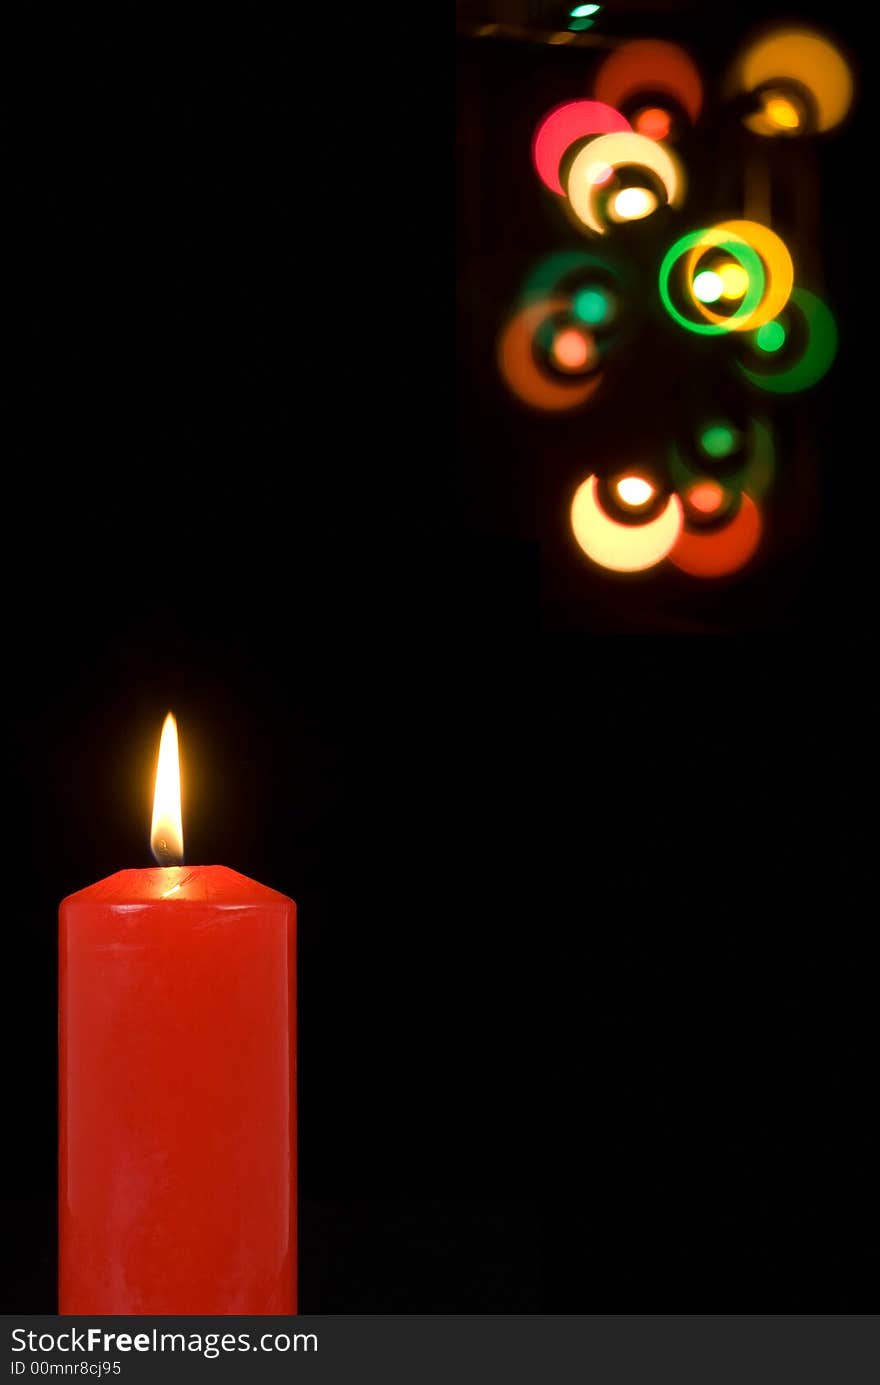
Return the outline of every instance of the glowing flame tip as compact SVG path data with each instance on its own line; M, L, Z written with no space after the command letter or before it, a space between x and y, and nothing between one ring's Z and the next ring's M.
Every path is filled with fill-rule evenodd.
M184 859L177 722L169 710L162 729L156 773L151 831L151 851L157 863L162 866L181 865Z

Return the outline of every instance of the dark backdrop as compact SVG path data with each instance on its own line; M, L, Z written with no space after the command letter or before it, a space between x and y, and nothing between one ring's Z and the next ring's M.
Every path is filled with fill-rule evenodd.
M747 610L720 639L621 638L554 626L542 602L542 556L498 487L497 458L465 390L458 451L453 442L452 57L444 20L424 11L293 15L258 5L183 23L134 4L88 18L23 8L5 57L6 317L13 348L3 396L6 443L4 553L8 798L2 1197L7 1311L39 1313L55 1306L55 913L61 896L123 866L148 865L149 775L161 718L174 707L190 772L186 826L188 859L223 862L296 897L300 911L301 1305L304 1311L863 1311L877 1248L871 980L877 953L868 924L868 834L858 804L868 729L870 529L842 478L873 477L862 440L865 390L857 369L862 290L854 273L837 273L836 302L852 343L822 442L840 463L805 599L782 602L784 633L753 635ZM872 176L850 135L826 218L831 255L856 237L851 181ZM462 39L460 128L467 132L474 41ZM507 90L497 55L479 79ZM475 330L469 313L459 323L463 353Z

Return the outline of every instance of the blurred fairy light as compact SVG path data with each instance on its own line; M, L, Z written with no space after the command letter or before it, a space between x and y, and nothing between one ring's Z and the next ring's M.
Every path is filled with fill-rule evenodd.
M827 372L835 358L838 342L838 333L835 319L826 304L816 295L798 286L791 294L791 314L796 317L800 331L801 343L798 353L787 360L782 352L781 364L775 364L771 371L739 361L738 366L744 377L752 384L766 391L777 394L790 394L799 393L817 383ZM770 350L774 356L786 345L787 337L785 333L781 342ZM762 350L770 355L765 345Z
M737 445L737 431L723 422L710 425L704 429L700 436L700 446L709 457L716 458L724 458L734 451Z
M671 482L679 494L686 495L695 485L705 482L722 485L726 495L735 496L747 491L758 502L771 490L775 475L775 448L768 422L758 417L751 417L743 431L736 430L735 443L725 457L709 458L697 434L691 439L678 439L669 446L668 469Z
M700 527L684 528L669 555L672 564L690 576L712 578L727 576L743 567L756 551L763 528L761 514L755 501L744 491L740 497L738 511L721 527L706 530Z
M849 111L854 91L852 76L846 61L836 46L825 36L805 28L783 27L765 34L749 43L734 61L728 81L730 94L754 93L760 103L758 109L744 116L744 123L752 132L765 136L775 136L827 131L840 124ZM804 98L809 102L808 110L803 107Z
M755 335L756 344L760 350L769 354L777 351L785 344L786 334L784 327L777 319L763 324L757 331Z
M604 60L595 80L594 94L597 99L624 112L640 111L633 122L639 132L656 139L668 138L673 122L671 109L659 104L658 98L663 97L692 124L696 122L703 105L703 89L700 75L690 55L680 46L664 40L632 40L623 44ZM654 98L647 109L641 111L646 93Z
M669 113L661 108L655 107L649 107L639 112L635 117L633 123L637 132L656 140L663 140L669 137L672 123Z
M611 201L609 210L614 219L621 221L639 220L651 214L657 206L657 198L653 192L645 188L636 186L623 189L616 194Z
M540 331L556 315L569 309L568 301L561 297L550 297L527 305L514 314L502 333L498 348L498 359L501 373L512 392L525 404L532 408L551 413L569 410L586 402L600 386L602 377L600 369L565 379L553 378L536 356L533 346ZM593 367L598 361L598 353L590 352L583 361L584 367Z
M614 520L602 507L598 498L598 478L592 474L576 491L571 507L571 523L576 540L581 548L593 561L610 570L622 572L643 571L654 566L670 553L681 532L683 521L683 510L679 496L672 494L659 514L641 524L627 524Z
M607 291L600 287L594 287L581 290L573 296L572 307L575 316L590 326L599 326L610 319L613 313L613 304Z
M830 369L838 346L837 326L828 305L796 280L796 265L788 245L771 223L769 198L746 197L750 207L762 203L762 216L732 216L711 224L667 233L686 197L685 168L673 148L699 119L705 105L702 79L690 54L667 40L615 40L599 65L589 94L554 107L538 124L531 146L537 177L595 251L566 250L547 256L532 270L498 341L498 367L511 392L528 408L557 415L592 405L603 395L609 362L634 338L640 304L636 275L601 249L603 241L631 246L624 224L647 221L644 244L654 245L657 292L670 329L730 341L719 360L754 393L780 398L810 388ZM764 508L777 476L776 442L769 419L745 410L723 411L691 422L685 436L670 441L660 464L646 457L647 473L619 470L610 480L593 471L576 487L569 522L578 549L597 567L620 574L644 573L665 564L692 578L717 579L741 572L759 549L766 525ZM731 66L726 92L752 134L803 139L841 124L853 100L853 80L845 60L829 38L791 26L765 32L745 45ZM570 24L591 24L599 5L577 5L570 10Z
M705 480L693 484L686 493L687 503L700 514L711 515L717 513L723 503L724 491L717 481Z
M749 285L748 275L742 266L733 261L728 261L720 266L717 272L721 282L721 293L724 298L731 300L744 297Z
M599 235L606 234L609 228L599 206L598 195L605 178L597 182L594 169L609 167L613 170L626 166L655 176L664 193L668 204L677 205L683 197L684 185L680 167L670 151L663 146L633 131L608 133L593 139L581 149L572 162L566 182L566 191L569 205L575 216L589 232ZM624 199L620 220L641 218L651 214L660 204L656 195L648 193L646 189L635 188L625 190L630 196ZM624 196L622 192L616 195L612 207Z
M693 281L693 292L696 299L703 303L711 303L717 301L722 296L723 288L723 281L719 274L711 270L706 270L697 274Z
M574 7L570 12L569 29L576 32L591 29L595 21L593 17L597 14L601 7L599 4L583 4Z
M671 317L682 326L697 334L714 335L756 329L778 315L789 299L794 283L794 268L790 253L781 238L768 227L751 220L733 219L686 234L670 247L661 265L659 279L660 298ZM705 254L715 255L720 251L730 258L720 271L699 268ZM742 297L734 311L726 314L714 312L710 306L723 296ZM742 293L725 294L725 275L730 286L732 272L736 289L742 288ZM689 309L697 309L696 317Z
M655 493L655 487L643 477L633 475L623 477L618 481L615 488L618 496L622 503L631 508L640 508L646 505L653 497Z
M573 371L581 370L590 362L594 349L588 337L576 329L570 328L562 332L554 339L551 349L551 353L557 365L566 370Z
M779 130L797 130L801 123L801 115L791 100L781 95L772 95L764 101L764 114L769 123L776 126Z
M565 102L551 111L542 121L535 133L532 145L532 157L538 175L549 189L563 197L565 192L559 178L559 169L562 158L573 145L584 138L616 131L629 131L631 127L625 117L611 106L592 100Z

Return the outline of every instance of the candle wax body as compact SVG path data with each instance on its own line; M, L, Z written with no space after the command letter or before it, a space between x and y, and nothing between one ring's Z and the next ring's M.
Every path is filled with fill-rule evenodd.
M64 900L59 912L59 1312L63 1314L284 1314L296 1312L295 906L290 899L222 866L122 871Z

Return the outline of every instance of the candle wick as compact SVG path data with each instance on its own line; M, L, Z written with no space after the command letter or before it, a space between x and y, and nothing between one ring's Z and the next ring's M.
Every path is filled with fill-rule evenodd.
M178 858L175 852L170 848L166 839L160 838L152 847L154 858L161 867L183 865L183 857Z

